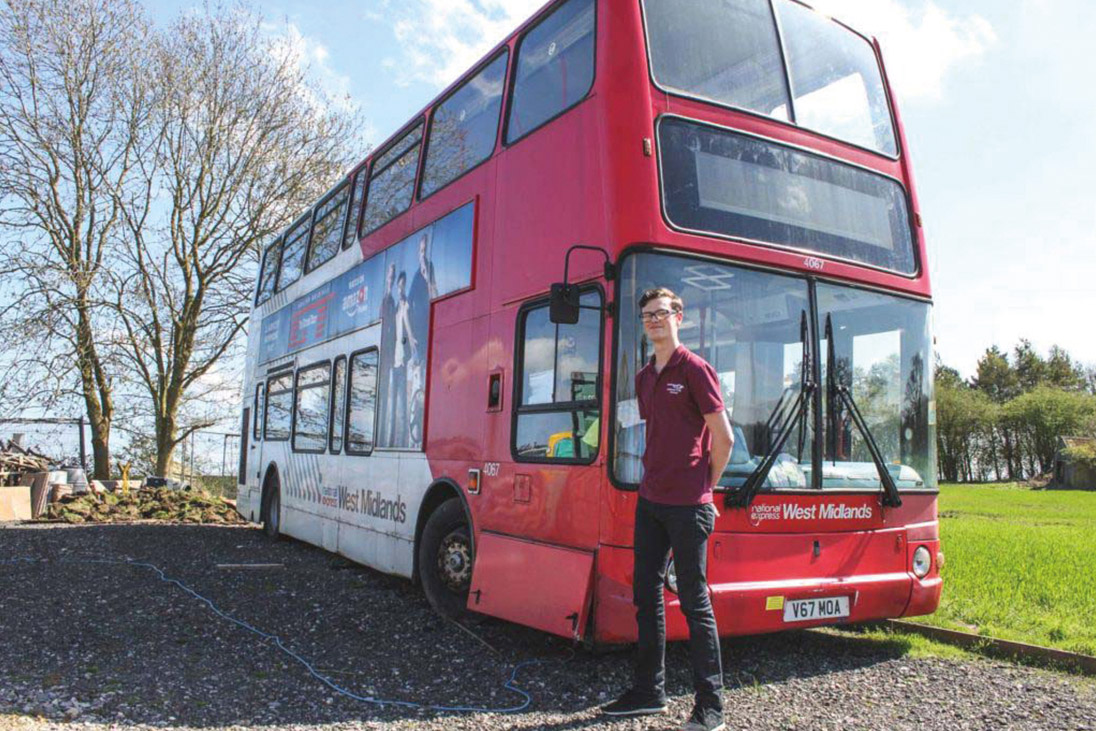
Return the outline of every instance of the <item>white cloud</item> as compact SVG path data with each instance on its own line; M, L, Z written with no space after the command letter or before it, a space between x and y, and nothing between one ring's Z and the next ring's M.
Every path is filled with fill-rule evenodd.
M354 107L350 92L351 86L350 77L336 71L329 65L330 53L327 47L315 39L302 33L296 25L288 21L284 24L262 23L262 30L274 39L277 50L286 52L293 61L308 75L318 83L327 103L333 104L348 110ZM323 100L314 98L310 100L320 108L325 104Z
M942 98L947 75L962 63L968 63L984 54L998 40L995 31L987 20L976 14L952 14L928 0L814 0L813 4L818 10L843 21L860 31L877 37L882 47L888 74L897 95L907 101L921 99L934 100Z
M864 32L878 37L883 48L889 75L898 94L905 100L941 98L947 74L960 64L983 55L998 39L990 22L975 14L952 14L928 0L815 0L812 5ZM543 5L545 0L384 0L383 13L401 47L402 58L386 59L385 66L393 70L401 86L419 80L441 87L449 84Z
M386 0L384 15L392 26L394 34L401 47L402 59L386 59L385 64L396 72L396 82L402 85L422 81L440 87L447 86L544 4L546 0L395 0Z

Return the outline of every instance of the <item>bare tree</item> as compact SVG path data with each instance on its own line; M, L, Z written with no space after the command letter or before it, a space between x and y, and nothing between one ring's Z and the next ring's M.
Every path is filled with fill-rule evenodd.
M69 394L81 399L90 423L96 477L109 477L111 428L115 410L109 342L112 323L103 320L98 306L104 269L110 265L123 221L116 191L126 185L141 155L143 135L149 112L148 77L142 70L148 27L140 8L128 0L5 0L0 6L0 224L4 240L0 250L0 278L4 283L0 322L8 345L19 349L5 364L24 377L25 388L3 394L25 406Z
M147 395L155 437L157 474L167 473L175 447L193 431L207 426L220 414L209 407L223 393L225 385L217 370L242 348L260 246L338 179L359 143L359 117L344 104L335 103L310 80L294 48L263 31L258 17L245 8L207 7L204 13L183 15L158 39L154 72L160 92L155 111L156 154L142 159L142 176L119 188L118 206L129 232L128 265L116 278L116 306L126 337L124 352Z

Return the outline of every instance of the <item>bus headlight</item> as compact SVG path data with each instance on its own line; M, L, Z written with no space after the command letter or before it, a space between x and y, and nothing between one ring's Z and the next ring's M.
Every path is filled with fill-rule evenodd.
M678 593L678 589L676 575L672 553L670 554L665 571L665 578L664 582L667 589L675 595Z
M920 546L914 551L912 562L912 569L914 574L919 578L924 578L929 572L931 568L931 555L928 549L924 546Z

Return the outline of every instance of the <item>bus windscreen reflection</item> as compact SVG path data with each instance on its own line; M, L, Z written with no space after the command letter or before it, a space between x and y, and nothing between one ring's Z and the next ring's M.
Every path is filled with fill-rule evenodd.
M635 405L634 375L653 354L639 324L637 298L647 288L663 285L679 293L685 302L685 317L680 333L683 345L707 360L718 373L736 442L719 487L737 491L782 488L892 489L935 487L935 427L933 418L928 304L837 285L808 283L805 279L674 256L643 254L627 257L623 264L613 463L616 481L636 485L641 481L645 426ZM823 331L827 315L832 327L832 348ZM836 398L837 388L846 389L846 398ZM849 403L859 410L859 426Z

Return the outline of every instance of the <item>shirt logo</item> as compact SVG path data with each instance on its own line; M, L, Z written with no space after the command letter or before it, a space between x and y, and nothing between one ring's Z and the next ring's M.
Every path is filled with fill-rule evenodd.
M667 386L667 391L673 395L677 395L683 392L684 388L684 384L672 383L668 383Z

